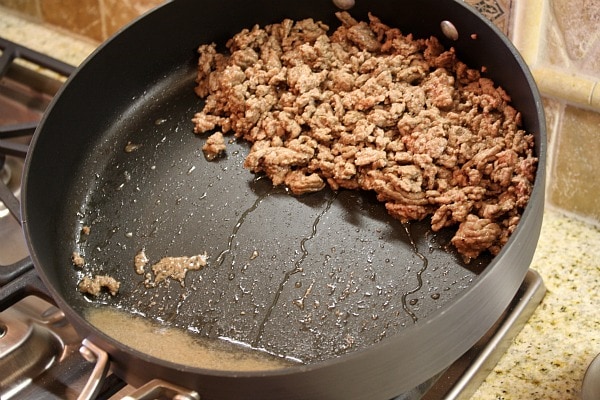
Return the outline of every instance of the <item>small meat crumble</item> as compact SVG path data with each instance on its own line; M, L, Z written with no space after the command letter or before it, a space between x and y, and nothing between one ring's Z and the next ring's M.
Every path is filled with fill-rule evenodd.
M79 283L78 288L80 292L90 294L94 296L99 296L103 289L106 289L112 296L116 296L119 290L120 286L120 282L113 278L109 276L103 275L96 275L92 278L85 276Z
M83 268L85 264L85 260L81 255L81 254L77 252L73 252L71 258L73 265L78 268Z
M144 249L142 249L135 255L134 260L134 264L135 270L137 274L142 275L144 274L144 269L147 264L149 260L146 255Z
M226 147L223 135L221 132L216 132L208 137L205 143L202 148L202 149L207 160L212 161L225 151Z
M202 254L189 257L184 256L180 257L165 257L160 260L151 266L152 273L154 274L154 278L152 280L152 274L146 274L145 286L149 287L153 287L169 278L180 282L181 286L184 286L185 278L188 271L195 271L199 270L207 265L207 253Z
M497 254L517 225L531 194L538 159L533 155L534 136L521 129L521 114L510 105L510 96L492 81L458 60L453 48L446 50L435 37L416 39L384 24L375 16L369 14L369 22L359 22L346 12L339 12L340 27L328 36L328 25L309 19L296 22L288 19L276 24L243 30L227 41L228 54L217 52L215 43L200 45L196 94L205 99L204 108L193 117L195 133L200 134L217 129L254 143L243 166L256 173L266 173L275 185L285 185L296 195L321 190L327 183L334 191L341 188L373 190L392 216L402 221L419 220L430 217L433 231L458 224L452 243L467 261L485 251Z

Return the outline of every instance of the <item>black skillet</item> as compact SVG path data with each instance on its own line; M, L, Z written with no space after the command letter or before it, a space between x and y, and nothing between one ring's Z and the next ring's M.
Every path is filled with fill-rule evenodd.
M203 105L193 92L197 45L214 41L222 45L226 39L243 28L310 16L337 27L334 4L324 0L274 2L263 0L248 2L175 0L147 14L105 43L77 70L57 96L35 134L26 162L22 204L23 226L35 266L52 295L81 334L109 354L114 372L136 385L158 377L198 391L204 399L258 398L317 399L342 398L386 399L410 389L441 372L469 348L494 324L522 282L535 249L541 225L544 198L545 126L539 94L522 59L499 30L461 1L358 1L350 13L363 20L369 10L389 24L419 37L438 36L446 46L454 46L461 59L474 68L486 66L486 74L506 89L521 112L525 128L535 134L539 166L533 196L514 235L496 258L482 257L466 266L448 244L451 232L431 233L426 222L403 225L390 218L370 193L324 191L296 198L240 167L249 146L239 141L229 144L226 156L208 163L200 150L203 140L192 133L191 117ZM228 337L274 353L303 360L305 364L273 372L220 372L169 363L130 348L103 334L83 318L86 310L108 304L153 320L196 331L203 337ZM152 263L165 256L209 254L208 267L189 274L183 287L176 282L147 290L133 268L133 256L143 247ZM123 283L117 296L84 297L76 288L84 273L112 275ZM454 24L460 36L455 41L444 37L439 26L444 19ZM69 260L75 250L86 258L86 272L76 271ZM80 235L83 225L92 228L88 237Z

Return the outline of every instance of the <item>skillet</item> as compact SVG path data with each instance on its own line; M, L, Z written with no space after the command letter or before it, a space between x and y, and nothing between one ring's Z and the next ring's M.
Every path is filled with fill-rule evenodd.
M193 93L197 45L214 41L222 45L226 39L247 26L311 17L337 27L334 4L324 1L251 2L175 0L147 14L110 39L77 69L50 106L33 138L24 173L22 213L24 231L35 267L56 302L81 334L110 355L113 371L135 386L157 377L197 390L203 398L352 398L387 399L410 389L441 372L469 348L495 323L522 282L535 249L542 221L545 153L545 129L541 101L531 75L518 53L497 28L460 1L358 1L351 14L364 20L368 11L417 37L438 36L447 47L454 46L460 59L475 68L485 66L489 76L512 96L514 106L523 114L524 128L535 135L539 165L532 197L511 240L496 257L483 256L467 265L447 246L452 232L431 233L427 221L405 225L391 219L370 193L327 191L296 197L241 168L248 144L232 142L226 157L208 163L199 149L203 141L192 133L191 117L203 104ZM108 337L84 318L89 309L106 305L195 332L205 338L227 337L279 355L300 359L304 364L270 372L225 372L176 364L154 358ZM173 282L148 289L132 266L133 257L142 247L153 262L166 256L209 254L209 266L187 277L183 286ZM85 297L76 288L83 274L106 273L122 282L118 296ZM439 24L448 19L458 28L458 40L444 38ZM75 250L86 259L86 271L75 270L69 260ZM91 227L90 235L81 236L83 226Z

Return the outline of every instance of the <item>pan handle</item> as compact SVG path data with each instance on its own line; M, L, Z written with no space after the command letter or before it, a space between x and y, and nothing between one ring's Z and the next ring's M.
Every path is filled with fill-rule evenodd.
M101 349L87 339L84 339L79 350L80 353L88 362L95 363L94 368L87 382L82 391L79 395L77 400L90 400L96 398L108 373L110 363L108 355L105 351Z
M123 400L150 400L160 398L170 398L178 400L200 400L200 397L198 393L159 379L154 379L142 386L138 389L122 399Z

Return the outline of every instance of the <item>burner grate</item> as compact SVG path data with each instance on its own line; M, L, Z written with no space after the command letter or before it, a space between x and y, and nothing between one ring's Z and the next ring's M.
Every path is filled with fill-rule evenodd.
M20 205L20 177L31 138L43 113L68 76L75 70L73 66L0 37L0 256L5 250L2 246L11 246L15 235L22 243ZM19 320L28 321L38 328L52 328L52 335L56 335L63 347L59 359L53 361L51 372L42 372L34 382L19 389L17 398L45 398L52 399L75 398L77 393L81 391L94 366L82 359L78 351L81 340L61 312L55 314L63 316L52 323L46 320L48 312L34 313L37 308L53 307L53 299L34 270L31 258L27 255L7 265L0 260L0 314L17 314ZM107 399L125 385L120 379L111 374L106 379L96 399ZM13 327L0 325L0 337ZM2 393L10 388L4 387L6 377L1 377L0 389ZM0 358L3 362L10 357ZM3 323L11 319L4 318Z
M4 76L8 72L13 61L18 58L23 59L50 70L58 73L64 76L70 76L76 68L71 65L63 62L47 55L30 49L8 40L0 38L0 50L2 50L2 54L0 57L0 76Z
M0 226L0 234L21 224L19 193L20 193L20 181L10 185L11 175L13 180L20 179L20 170L27 152L29 139L35 130L41 116L50 101L62 84L60 79L42 74L36 69L45 69L65 78L71 75L75 67L44 54L30 49L0 37L0 94L4 96L4 100L0 102L0 111L2 115L0 127ZM0 261L0 286L5 284L34 267L28 255L5 266ZM19 170L11 172L11 165L19 164ZM15 221L2 221L11 218ZM34 67L28 67L27 62ZM12 233L13 237L19 235Z

